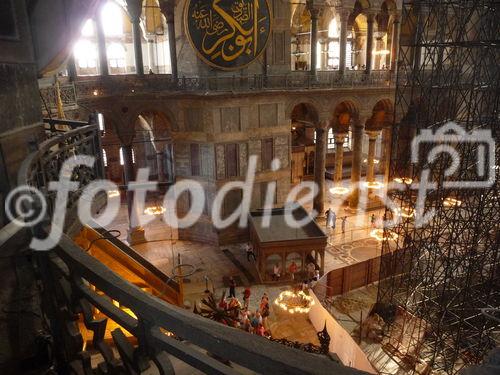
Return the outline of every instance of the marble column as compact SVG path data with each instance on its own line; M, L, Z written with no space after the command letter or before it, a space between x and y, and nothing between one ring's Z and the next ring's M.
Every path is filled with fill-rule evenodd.
M146 242L144 229L137 224L137 213L134 206L134 191L127 189L126 197L129 221L129 230L127 240L130 245ZM123 158L124 162L124 173L125 185L128 186L130 182L134 181L135 170L133 163L133 153L131 145L122 145Z
M393 26L392 30L391 53L391 72L396 72L399 52L400 23L400 19L399 15L395 15L394 18Z
M154 73L158 73L157 67L155 59L155 53L154 49L155 45L155 40L153 39L149 39L148 37L148 65L150 70Z
M316 129L316 142L315 157L314 180L318 187L319 191L314 200L313 207L318 213L318 215L322 216L324 212L325 188L326 157L326 153L327 123L323 121Z
M344 145L345 139L347 135L344 133L339 133L335 135L335 174L334 178L335 186L340 186L343 178L343 169L344 149Z
M367 173L366 180L369 184L375 181L375 164L376 144L377 139L380 133L379 131L366 131L369 138L368 158L367 163Z
M142 0L127 0L127 7L130 17L132 25L133 40L135 60L136 74L140 76L144 76L144 68L142 48L142 31L140 25L140 19L142 11Z
M359 185L361 178L361 169L363 146L363 131L364 129L362 120L358 120L354 125L352 132L353 140L352 146L353 148L353 156L351 174L351 181L352 193L350 197L349 203L350 209L355 209L358 207L359 199Z
M372 70L373 61L374 27L375 18L375 14L371 12L367 14L367 30L366 53L366 66L365 73L370 74Z
M339 10L340 20L340 51L339 66L339 70L342 74L346 71L347 51L347 44L348 24L348 20L350 13L350 11L346 9Z
M379 166L379 173L384 174L385 177L384 180L386 184L388 181L389 169L390 167L392 134L392 126L386 126L382 131L382 143L381 158Z
M319 9L315 8L310 8L311 20L311 35L310 62L311 66L310 67L310 72L313 79L317 79L317 51L318 31Z
M176 43L175 20L175 1L171 0L161 0L159 3L161 11L166 19L168 31L169 49L170 53L171 65L172 77L174 80L178 79L178 69L177 54Z
M107 54L105 37L103 25L101 15L97 13L96 18L96 31L98 48L99 62L99 70L101 76L108 76L109 72Z

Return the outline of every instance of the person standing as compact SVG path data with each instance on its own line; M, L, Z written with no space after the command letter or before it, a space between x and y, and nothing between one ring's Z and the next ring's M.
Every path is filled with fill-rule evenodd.
M236 298L235 287L236 289L236 283L233 277L230 277L229 284L229 298Z
M243 294L244 308L244 309L248 310L249 304L249 299L251 295L251 291L249 287L246 287Z
M278 263L276 263L273 268L273 276L272 274L273 281L279 281L281 275L280 274L280 267Z
M371 227L374 228L375 228L376 224L376 219L375 214L372 214L371 217Z
M267 318L269 317L270 313L270 308L268 300L262 305L264 306L261 306L260 313L262 317L262 323L267 330Z
M342 219L342 224L341 229L342 227L342 233L345 234L346 227L347 221L347 216L344 216Z
M296 265L295 261L292 261L292 262L289 267L289 272L291 276L292 281L294 281L295 275L295 274L298 270L297 263Z
M245 248L246 249L247 261L251 262L250 261L250 258L253 257L253 260L256 261L256 257L254 252L253 249L252 245L250 243L246 243Z
M325 213L325 217L326 221L325 226L326 224L326 228L332 227L333 225L333 221L334 213L332 209L330 207Z

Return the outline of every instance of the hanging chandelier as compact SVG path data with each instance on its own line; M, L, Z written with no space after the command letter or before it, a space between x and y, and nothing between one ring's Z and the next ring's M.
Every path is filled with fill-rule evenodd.
M294 292L296 291L283 291L279 296L274 302L276 305L284 311L293 314L297 313L302 314L308 313L312 307L315 303L313 297L306 294L302 291Z

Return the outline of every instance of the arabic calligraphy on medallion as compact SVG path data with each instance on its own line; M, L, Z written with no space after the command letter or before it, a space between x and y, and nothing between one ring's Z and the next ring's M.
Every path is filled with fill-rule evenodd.
M223 70L236 70L246 66L258 58L266 47L271 29L271 11L267 0L187 0L185 12L185 19L186 31L191 44L205 63Z

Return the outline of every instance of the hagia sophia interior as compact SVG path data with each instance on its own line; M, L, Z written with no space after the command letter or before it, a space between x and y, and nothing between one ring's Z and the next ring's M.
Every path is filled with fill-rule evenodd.
M0 297L0 369L6 374L388 374L491 375L500 373L500 167L500 3L490 0L0 0L0 196L0 269L4 282ZM434 145L449 142L438 152ZM292 227L290 217L302 224Z

